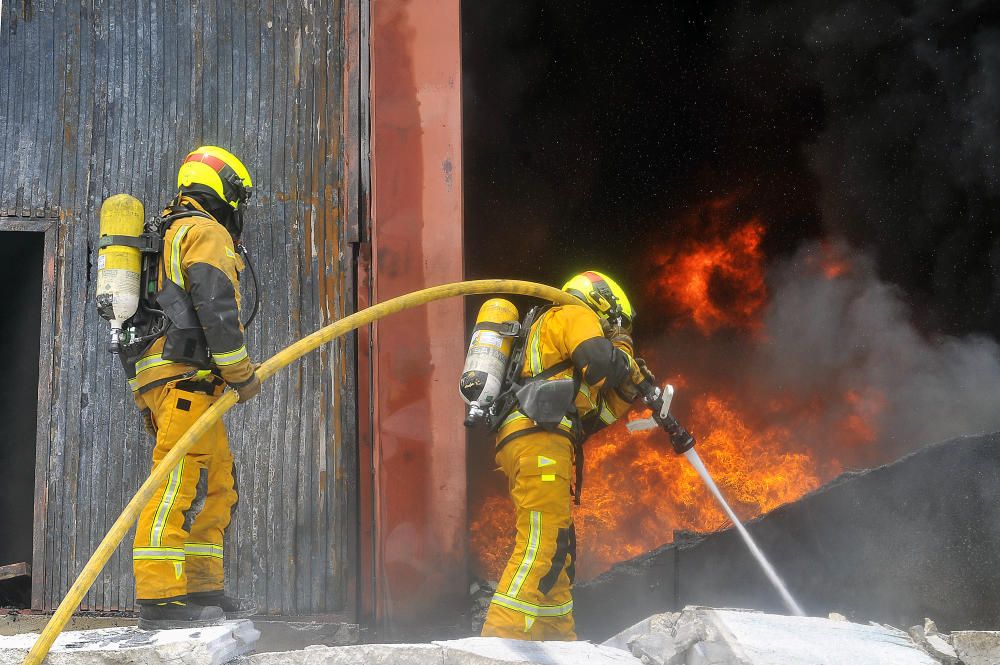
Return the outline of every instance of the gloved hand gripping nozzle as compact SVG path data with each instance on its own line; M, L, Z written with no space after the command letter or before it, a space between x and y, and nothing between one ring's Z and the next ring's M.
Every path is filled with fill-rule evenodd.
M638 431L652 429L659 425L668 435L673 449L677 455L681 455L693 448L696 442L694 438L677 420L669 411L670 406L674 392L673 385L667 384L663 390L645 379L638 387L645 403L652 411L652 417L629 422L626 427L631 431Z

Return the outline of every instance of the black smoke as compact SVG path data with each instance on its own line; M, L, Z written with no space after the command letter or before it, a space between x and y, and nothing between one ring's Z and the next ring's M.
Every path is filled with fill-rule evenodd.
M734 3L626 3L484 0L463 6L463 36L467 271L471 277L514 275L556 283L584 265L602 267L640 291L642 250L679 232L669 222L679 212L717 197L740 193L743 217L759 212L767 221L766 249L770 259L790 255L802 242L824 235L841 236L874 256L879 276L901 287L921 330L932 333L1000 332L1000 234L995 233L1000 187L997 157L1000 135L1000 6L990 2L772 2L734 7Z
M1000 126L1000 6L991 2L825 2L771 3L727 16L730 67L755 69L761 76L748 78L739 91L747 99L767 98L777 89L821 90L824 111L821 132L800 147L819 183L817 205L826 229L873 253L880 276L904 288L922 329L946 333L985 332L1000 335L1000 235L996 232L1000 199L1000 171L997 164Z

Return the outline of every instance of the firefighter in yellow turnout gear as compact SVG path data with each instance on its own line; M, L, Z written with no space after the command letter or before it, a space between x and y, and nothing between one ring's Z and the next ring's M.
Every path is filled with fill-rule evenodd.
M148 431L156 437L152 464L158 464L190 426L220 397L227 384L239 392L241 403L256 395L261 387L246 349L240 315L239 275L244 266L233 242L242 233L243 210L250 195L251 179L244 165L233 154L214 146L203 146L190 153L178 172L178 195L163 213L160 223L163 245L157 268L155 303L164 315L159 320L139 321L154 329L152 341L131 354L122 355L135 401L143 413ZM255 610L251 603L224 595L223 539L237 500L232 458L224 425L218 421L191 449L142 511L136 528L133 555L141 629L158 629L207 625L237 616L247 616Z
M578 501L582 478L581 443L589 435L625 414L638 394L636 386L648 371L641 361L636 362L629 333L634 312L623 290L606 275L591 271L575 276L562 289L580 298L588 307L560 306L550 308L532 323L527 335L521 379L526 383L571 379L576 390L561 422L541 425L523 412L528 409L524 403L507 415L498 430L496 460L507 477L516 512L516 543L489 607L482 635L529 640L575 640L572 588L576 555L576 540L571 511L571 490L575 476Z

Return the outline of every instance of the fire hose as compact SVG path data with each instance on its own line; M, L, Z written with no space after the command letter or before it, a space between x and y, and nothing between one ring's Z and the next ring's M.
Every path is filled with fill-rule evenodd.
M187 431L154 469L118 517L77 578L25 658L24 665L40 665L63 629L128 531L136 521L142 509L156 490L199 438L238 402L236 391L226 391ZM498 293L532 296L562 304L581 304L577 298L550 286L518 280L477 280L435 286L394 298L359 311L322 328L290 345L267 360L256 371L261 382L301 357L340 336L392 314L434 301L456 296Z

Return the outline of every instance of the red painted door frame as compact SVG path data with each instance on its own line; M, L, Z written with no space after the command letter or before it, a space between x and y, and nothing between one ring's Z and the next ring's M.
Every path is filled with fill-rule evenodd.
M370 551L360 554L371 559L369 599L361 595L382 638L451 623L467 606L465 432L457 382L464 359L464 302L452 298L392 316L373 325L371 364L371 466L370 493L374 525ZM371 289L374 302L463 278L461 75L459 0L377 0L371 3L370 63L371 67Z

